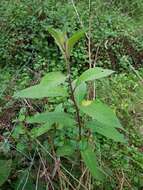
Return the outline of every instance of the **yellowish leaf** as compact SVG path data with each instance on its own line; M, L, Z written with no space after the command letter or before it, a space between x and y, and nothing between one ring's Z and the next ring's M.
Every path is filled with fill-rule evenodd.
M88 106L93 102L90 100L83 100L81 104L83 105L81 106Z

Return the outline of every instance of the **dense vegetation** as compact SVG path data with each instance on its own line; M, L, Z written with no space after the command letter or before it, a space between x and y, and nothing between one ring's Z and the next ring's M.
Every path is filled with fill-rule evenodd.
M137 190L143 188L143 64L143 0L137 0L73 0L0 0L0 7L0 68L1 72L0 77L0 190L60 190L79 189L93 190L97 189L114 190Z

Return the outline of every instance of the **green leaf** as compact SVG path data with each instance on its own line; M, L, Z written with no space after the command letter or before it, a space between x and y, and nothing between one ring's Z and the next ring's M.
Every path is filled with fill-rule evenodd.
M64 112L64 108L62 103L58 104L55 108L55 112Z
M55 40L56 43L59 47L62 53L64 54L65 50L65 46L64 48L66 38L67 38L65 33L64 33L59 30L54 29L52 28L48 28L48 31Z
M77 103L80 104L85 97L85 96L87 92L87 88L86 83L83 83L76 88L74 93L75 97Z
M12 137L15 139L17 139L21 136L19 135L22 135L26 133L26 131L23 125L17 125L14 129L12 133Z
M93 151L91 147L87 146L89 147L87 148L86 149L81 151L81 154L84 162L88 168L94 178L100 181L104 181L105 176L104 176L103 172L99 166L97 161L96 159L96 155L94 151Z
M73 37L70 37L67 41L67 48L68 54L70 57L70 54L75 44L85 35L85 31L84 30L80 30L76 32L71 36Z
M51 72L47 74L47 75L43 77L40 83L40 84L33 86L30 87L20 91L20 92L15 93L14 96L16 98L32 98L32 99L36 98L38 99L46 97L64 97L68 96L67 92L65 88L61 86L57 86L59 85L65 81L66 77L60 72Z
M64 82L66 78L61 72L51 72L47 74L42 78L42 79L40 83L42 85L49 86L49 87L51 86L55 87L53 86L58 86L60 84L64 83Z
M106 137L107 138L111 139L117 142L120 142L124 143L126 142L124 137L120 132L119 133L117 129L111 126L108 126L104 124L94 120L95 121L91 121L86 124L86 127L91 129L92 131L100 134Z
M11 170L12 160L0 160L0 186L2 186L7 180L10 174Z
M57 152L56 150L57 155L61 157L68 156L72 155L74 152L74 150L72 146L70 145L65 145L57 149Z
M104 125L113 127L118 128L122 128L122 126L118 119L116 115L109 106L105 104L98 100L94 100L96 101L83 101L80 107L80 110L84 113L91 117L97 121L103 124Z
M75 126L75 123L74 119L71 117L72 116L68 114L63 112L59 112L55 111L57 112L47 112L39 114L34 115L34 116L29 118L27 121L29 123L45 123L49 122L50 124L57 123L61 124L65 126Z
M106 69L105 69L98 67L94 67L96 68L91 68L87 70L83 73L82 73L80 77L78 78L76 86L77 84L77 86L79 85L83 82L91 81L94 80L109 76L110 75L114 72L114 71Z
M16 146L16 150L21 152L22 153L26 153L26 152L28 149L28 144L26 142L20 141L19 141Z
M46 133L51 129L52 125L49 123L44 124L43 126L34 128L30 131L30 135L32 138L36 138Z
M35 98L39 99L47 97L64 97L68 96L66 89L60 86L54 87L49 87L42 85L37 85L30 87L20 91L14 94L14 97L17 98L28 98L35 99Z

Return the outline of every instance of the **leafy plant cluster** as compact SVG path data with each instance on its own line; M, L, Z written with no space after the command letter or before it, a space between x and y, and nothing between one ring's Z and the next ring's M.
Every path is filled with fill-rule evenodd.
M102 101L107 103L117 112L127 131L126 135L129 142L129 146L121 146L121 144L116 143L109 139L96 133L96 147L93 145L96 151L96 158L105 171L109 173L113 176L103 184L108 189L120 188L120 179L122 179L122 175L124 175L126 180L124 186L125 190L131 188L138 189L142 187L142 133L140 132L142 129L142 102L143 94L141 91L141 87L138 82L138 78L133 74L127 75L128 74L116 75L115 74L108 80L104 78L96 81L97 91L97 95ZM3 159L10 159L12 155L13 163L10 168L11 172L9 178L9 182L6 183L0 188L5 189L5 188L16 189L21 184L19 188L22 189L28 176L28 179L25 188L31 189L35 188L35 182L36 180L34 176L37 175L38 166L42 162L38 155L40 154L46 165L53 171L54 165L53 161L50 158L48 153L51 151L53 155L55 155L52 144L59 149L63 155L66 153L70 156L61 156L62 163L70 172L70 168L73 167L72 174L78 178L80 175L81 169L77 160L78 154L77 150L74 155L69 148L69 138L70 140L70 146L77 148L77 145L72 141L71 137L77 135L78 131L75 131L69 127L63 127L59 124L55 131L54 128L50 128L45 135L42 135L36 138L42 143L37 142L29 136L29 132L35 131L42 127L42 124L29 124L28 129L24 119L28 120L27 116L30 110L30 115L37 112L39 106L45 102L45 99L39 104L39 100L32 101L32 98L30 102L31 108L24 106L24 101L19 101L23 108L20 110L19 115L15 121L13 121L16 125L11 137L9 138L9 130L3 130L1 133L5 139L9 139L4 144L1 142L1 160L3 155ZM51 99L51 103L41 107L41 111L52 111L56 109L61 111L61 106L55 106L59 103L53 104ZM41 146L37 149L35 161L31 169L29 169L29 165L33 156L35 148L36 146ZM40 177L39 182L38 189L45 189L45 177ZM70 114L74 114L71 108L67 103L63 105L67 108L63 111L69 110ZM55 188L57 183L57 190L59 187L59 182L55 178L54 182ZM91 188L94 189L97 184L97 179L95 184L92 180ZM66 150L66 147L62 153L61 147L68 145ZM89 174L85 174L89 184ZM102 185L98 184L97 188L102 189ZM141 70L139 74L143 74ZM53 136L55 139L53 142Z
M105 77L113 73L113 71L105 69L98 67L92 68L87 70L78 77L73 84L72 77L71 69L70 56L71 52L76 42L83 36L84 32L80 31L76 33L70 38L68 39L65 33L51 29L49 29L50 34L53 36L56 42L64 56L67 68L67 76L65 76L59 72L51 72L44 76L39 84L28 88L19 92L14 95L15 97L26 98L39 99L48 97L48 102L55 100L53 98L59 97L60 104L57 105L53 111L41 113L35 115L25 120L25 116L19 116L19 121L28 123L32 124L36 123L43 124L38 127L33 127L30 132L26 130L25 125L20 125L16 126L12 135L14 139L19 141L19 134L28 135L26 138L34 139L37 143L37 138L42 135L44 135L48 132L50 133L60 131L64 137L67 132L67 127L71 131L72 129L72 134L68 134L68 138L63 138L63 143L58 142L57 144L54 142L53 147L56 151L56 155L60 157L68 156L72 154L76 151L79 156L80 161L80 155L89 169L93 177L99 181L103 181L108 175L99 165L96 159L96 155L94 151L94 147L96 143L96 133L97 133L118 142L126 143L124 137L119 133L117 129L123 129L121 125L114 112L106 105L99 100L91 100L85 99L87 95L87 82ZM24 148L21 143L17 143L17 148L20 152ZM67 110L65 113L65 104L69 104L71 111ZM51 135L47 138L52 138L55 142L56 136ZM7 175L2 178L7 179ZM4 180L1 180L2 185ZM65 82L67 78L67 85ZM58 146L61 144L63 146ZM65 131L64 133L63 128Z
M105 0L99 1L91 1L91 7L88 6L89 1L74 1L81 20L78 20L77 14L71 1L61 1L49 0L39 1L35 0L13 1L0 1L1 22L0 47L0 67L3 68L0 77L2 86L0 93L0 189L21 189L35 189L39 190L50 189L125 189L141 189L143 185L142 166L142 124L143 120L142 99L143 95L141 79L143 75L142 69L136 70L142 64L142 37L141 30L142 16L141 12L142 6L142 1L114 1L110 2ZM91 39L91 61L97 67L89 69L88 35ZM124 73L117 75L111 70L102 68L107 66L118 71L125 71L129 74ZM77 31L81 22L86 29ZM96 90L96 100L93 96L93 85ZM62 32L52 28L62 28ZM59 48L55 47L54 38ZM14 90L18 92L12 97ZM115 113L120 117L120 122Z

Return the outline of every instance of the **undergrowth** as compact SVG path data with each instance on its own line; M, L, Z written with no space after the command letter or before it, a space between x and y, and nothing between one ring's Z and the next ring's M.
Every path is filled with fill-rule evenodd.
M72 189L81 190L86 189L90 190L101 189L137 190L143 188L143 147L142 143L143 139L143 95L142 84L143 72L142 68L143 58L142 11L143 5L142 0L110 1L92 1L89 7L89 1L67 1L45 0L41 1L33 0L14 1L10 0L0 0L0 11L1 15L0 20L0 67L1 71L0 78L0 164L0 181L5 181L0 187L1 190L19 190ZM49 72L66 72L64 57L60 52L48 31L49 27L59 28L70 36L79 29L84 28L86 33L85 38L81 39L72 52L70 61L72 65L71 71L73 80L89 68L89 65L112 69L117 72L108 78L96 81L94 85L95 92L89 88L90 93L89 98L94 95L105 103L109 105L119 118L124 129L118 131L123 133L128 144L124 145L121 143L115 142L98 133L93 137L87 129L86 133L90 136L89 141L95 150L98 163L104 169L104 173L108 175L108 179L103 182L93 177L90 172L84 164L74 139L78 140L78 130L67 128L63 128L61 124L58 130L49 131L33 140L29 134L32 129L40 127L40 124L28 124L26 121L29 116L46 111L63 111L66 113L74 114L74 110L71 104L71 100L64 102L63 107L60 105L61 99L57 96L56 101L51 99L35 100L24 99L22 100L15 100L12 95L17 91L40 83L42 77ZM74 153L68 147L70 138L70 145L76 149ZM56 153L64 154L59 158Z

